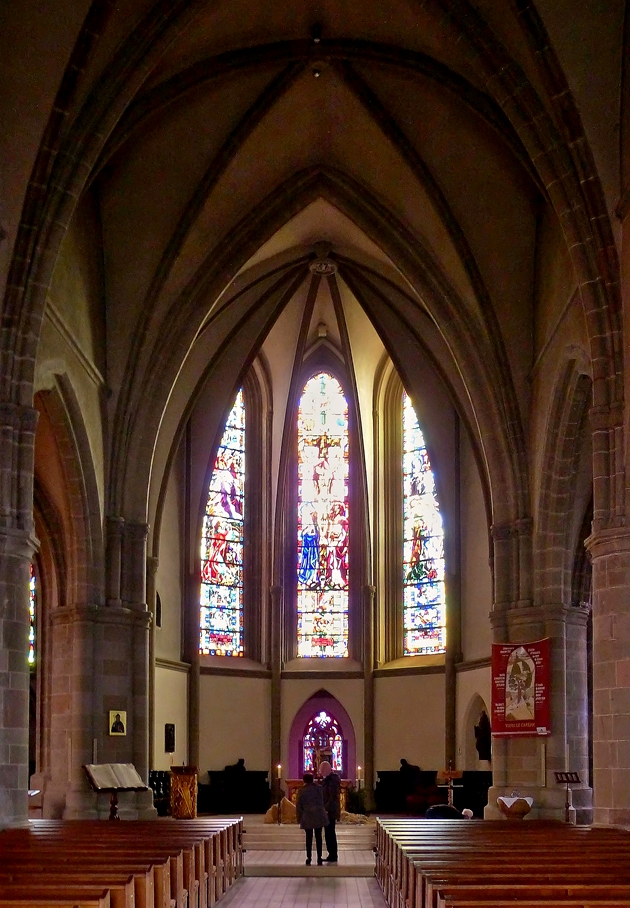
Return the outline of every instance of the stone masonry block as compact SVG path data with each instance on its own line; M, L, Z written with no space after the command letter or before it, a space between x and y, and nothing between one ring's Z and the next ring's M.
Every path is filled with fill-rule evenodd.
M28 692L25 690L9 690L4 691L3 724L5 728L22 728L28 726Z

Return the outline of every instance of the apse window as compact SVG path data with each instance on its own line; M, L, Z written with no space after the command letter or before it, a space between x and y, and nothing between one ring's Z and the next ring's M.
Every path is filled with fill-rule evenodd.
M243 656L243 564L245 457L245 408L242 391L239 391L227 421L214 463L203 521L201 544L200 645L200 654L215 656Z
M403 392L403 611L404 633L403 651L405 656L443 653L446 646L444 532L435 485L435 481L424 439L411 399Z
M334 717L322 710L307 723L302 743L303 755L303 773L310 772L318 775L322 761L327 761L331 764L333 771L342 775L344 771L344 756L343 739L339 724Z
M297 430L297 648L299 657L348 657L348 593L349 463L348 404L339 381L328 372L319 372L311 377L304 387L299 402Z
M29 666L34 668L36 660L36 620L37 598L37 580L33 564L30 567L29 594L29 639L28 662Z

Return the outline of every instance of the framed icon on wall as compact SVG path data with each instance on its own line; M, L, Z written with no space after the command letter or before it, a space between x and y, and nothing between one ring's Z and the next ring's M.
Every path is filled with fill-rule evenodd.
M175 724L171 723L166 723L164 727L164 747L165 753L171 754L175 752L176 747L175 742Z
M126 736L127 732L127 713L123 710L109 710L109 736Z

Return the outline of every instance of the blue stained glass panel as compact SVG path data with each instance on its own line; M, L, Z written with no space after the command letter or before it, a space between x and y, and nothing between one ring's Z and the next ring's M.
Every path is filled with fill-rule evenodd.
M340 384L331 374L323 372L315 375L305 384L300 400L298 414L298 503L297 588L298 657L346 657L348 653L348 484L349 465L348 454L348 406Z
M403 650L405 655L419 655L445 652L446 643L444 575L445 571L443 526L430 461L414 408L408 395L403 393L403 589L404 639Z
M242 392L240 390L227 421L215 460L207 498L202 530L201 548L200 635L200 653L206 655L243 656L243 543L245 456L245 409Z

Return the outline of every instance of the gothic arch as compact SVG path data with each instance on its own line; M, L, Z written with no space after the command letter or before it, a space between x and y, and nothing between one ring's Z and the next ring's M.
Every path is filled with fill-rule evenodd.
M291 725L287 741L288 771L288 778L300 778L302 773L299 764L299 747L305 727L308 721L322 709L334 716L339 722L343 736L348 748L347 765L348 778L354 779L357 762L356 736L353 723L347 711L340 701L324 689L320 689L311 695L296 713Z
M462 736L464 755L464 764L462 768L468 770L479 770L479 756L475 744L476 740L475 735L475 727L478 723L482 709L490 719L491 714L490 710L484 700L479 693L475 693L470 699L465 711L462 726Z
M51 388L37 392L36 401L53 434L62 472L69 513L65 517L57 512L56 526L61 536L54 541L58 553L58 562L64 583L60 602L70 606L97 604L103 602L103 561L101 513L96 476L88 438L79 404L69 379L64 375L54 375ZM46 498L42 496L43 487L40 483L40 490L36 493L46 511ZM35 468L37 474L38 466L36 461Z
M588 431L587 418L592 390L591 378L582 371L576 359L569 359L557 380L552 399L542 463L536 538L535 577L537 599L540 604L572 604L572 574L578 534L582 527L573 527L569 518L575 501L579 463L584 454L585 435Z
M216 299L224 289L226 273L235 273L271 234L315 198L324 197L354 220L370 237L379 237L381 246L398 262L415 289L413 297L387 281L384 286L361 266L347 267L342 274L374 322L376 299L381 300L400 323L399 331L408 332L422 345L419 333L412 323L426 316L419 301L433 311L435 324L444 326L446 345L456 358L474 404L474 420L481 435L493 494L494 521L501 524L527 516L528 485L524 441L513 390L504 370L496 370L496 357L487 347L487 336L469 320L462 325L462 314L465 308L426 251L419 251L402 225L392 225L392 217L361 187L339 173L319 169L294 176L248 217L206 264L212 272L198 278L196 292L179 302L176 321L165 326L161 336L170 338L170 359L162 343L149 358L154 365L162 359L161 375L139 375L133 404L125 420L125 431L114 440L111 473L118 485L109 494L120 510L130 508L137 519L146 514L146 493L152 448L146 441L155 435L171 385L181 366L172 351L189 349L194 338L201 299ZM227 316L225 306L214 318L216 331ZM286 278L295 277L300 282L299 258ZM164 389L159 395L150 393L157 387ZM504 425L503 433L497 433L497 425ZM181 342L172 341L185 332ZM386 339L389 348L396 344ZM128 473L130 466L139 472ZM216 362L208 367L209 375Z

